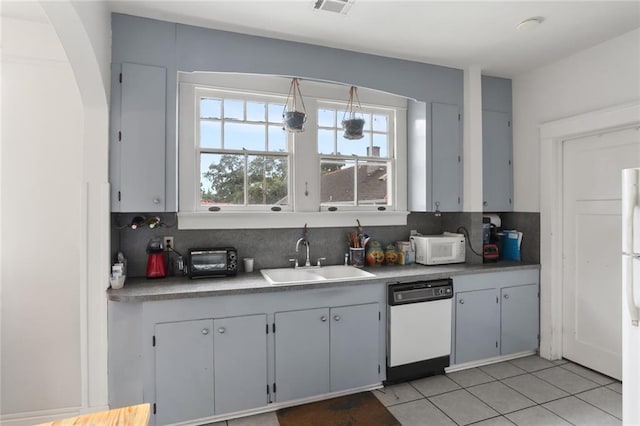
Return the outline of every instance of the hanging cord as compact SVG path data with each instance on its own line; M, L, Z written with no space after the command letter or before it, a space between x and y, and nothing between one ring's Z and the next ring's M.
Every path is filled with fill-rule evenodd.
M291 82L289 92L285 104L283 112L283 117L287 109L287 108L291 102L292 109L289 111L296 111L297 105L297 97L300 97L300 102L302 106L303 111L306 115L306 107L300 90L299 83L299 78L293 78Z
M356 86L351 86L349 90L349 97L346 109L343 115L343 121L347 119L348 114L348 119L352 119L356 118L356 106L355 102L357 102L357 107L359 112L362 117L364 117L361 106Z
M475 251L471 244L471 241L468 230L463 226L461 226L457 228L456 233L459 233L462 229L462 231L465 236L469 247L474 254L478 256L482 257L483 255Z

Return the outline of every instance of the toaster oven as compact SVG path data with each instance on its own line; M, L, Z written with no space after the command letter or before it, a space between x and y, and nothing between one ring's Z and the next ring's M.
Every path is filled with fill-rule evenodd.
M224 247L220 248L204 248L190 249L188 253L188 274L190 278L199 278L236 275L238 267L238 260L237 249L230 247Z

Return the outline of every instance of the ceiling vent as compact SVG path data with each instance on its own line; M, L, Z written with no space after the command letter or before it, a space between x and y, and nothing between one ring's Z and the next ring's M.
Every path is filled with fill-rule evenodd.
M337 13L345 15L349 10L353 4L353 0L316 0L314 7L315 10L320 10Z

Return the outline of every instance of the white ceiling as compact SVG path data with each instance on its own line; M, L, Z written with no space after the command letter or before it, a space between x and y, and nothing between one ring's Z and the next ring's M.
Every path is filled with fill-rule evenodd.
M450 1L356 0L347 15L314 10L314 0L290 0L124 1L108 0L111 11L193 25L296 41L458 68L478 66L488 75L511 77L552 62L581 50L640 27L640 1L514 1L504 2L474 1L470 2ZM515 28L520 21L532 17L544 17L544 23L531 31L519 31Z

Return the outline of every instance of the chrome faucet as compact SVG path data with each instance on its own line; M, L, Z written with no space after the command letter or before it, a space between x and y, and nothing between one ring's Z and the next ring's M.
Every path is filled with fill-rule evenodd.
M299 253L299 247L301 243L305 245L306 247L306 256L305 267L309 267L311 266L310 259L310 244L308 240L304 237L302 237L297 240L296 245L296 253ZM297 266L297 261L296 264Z

